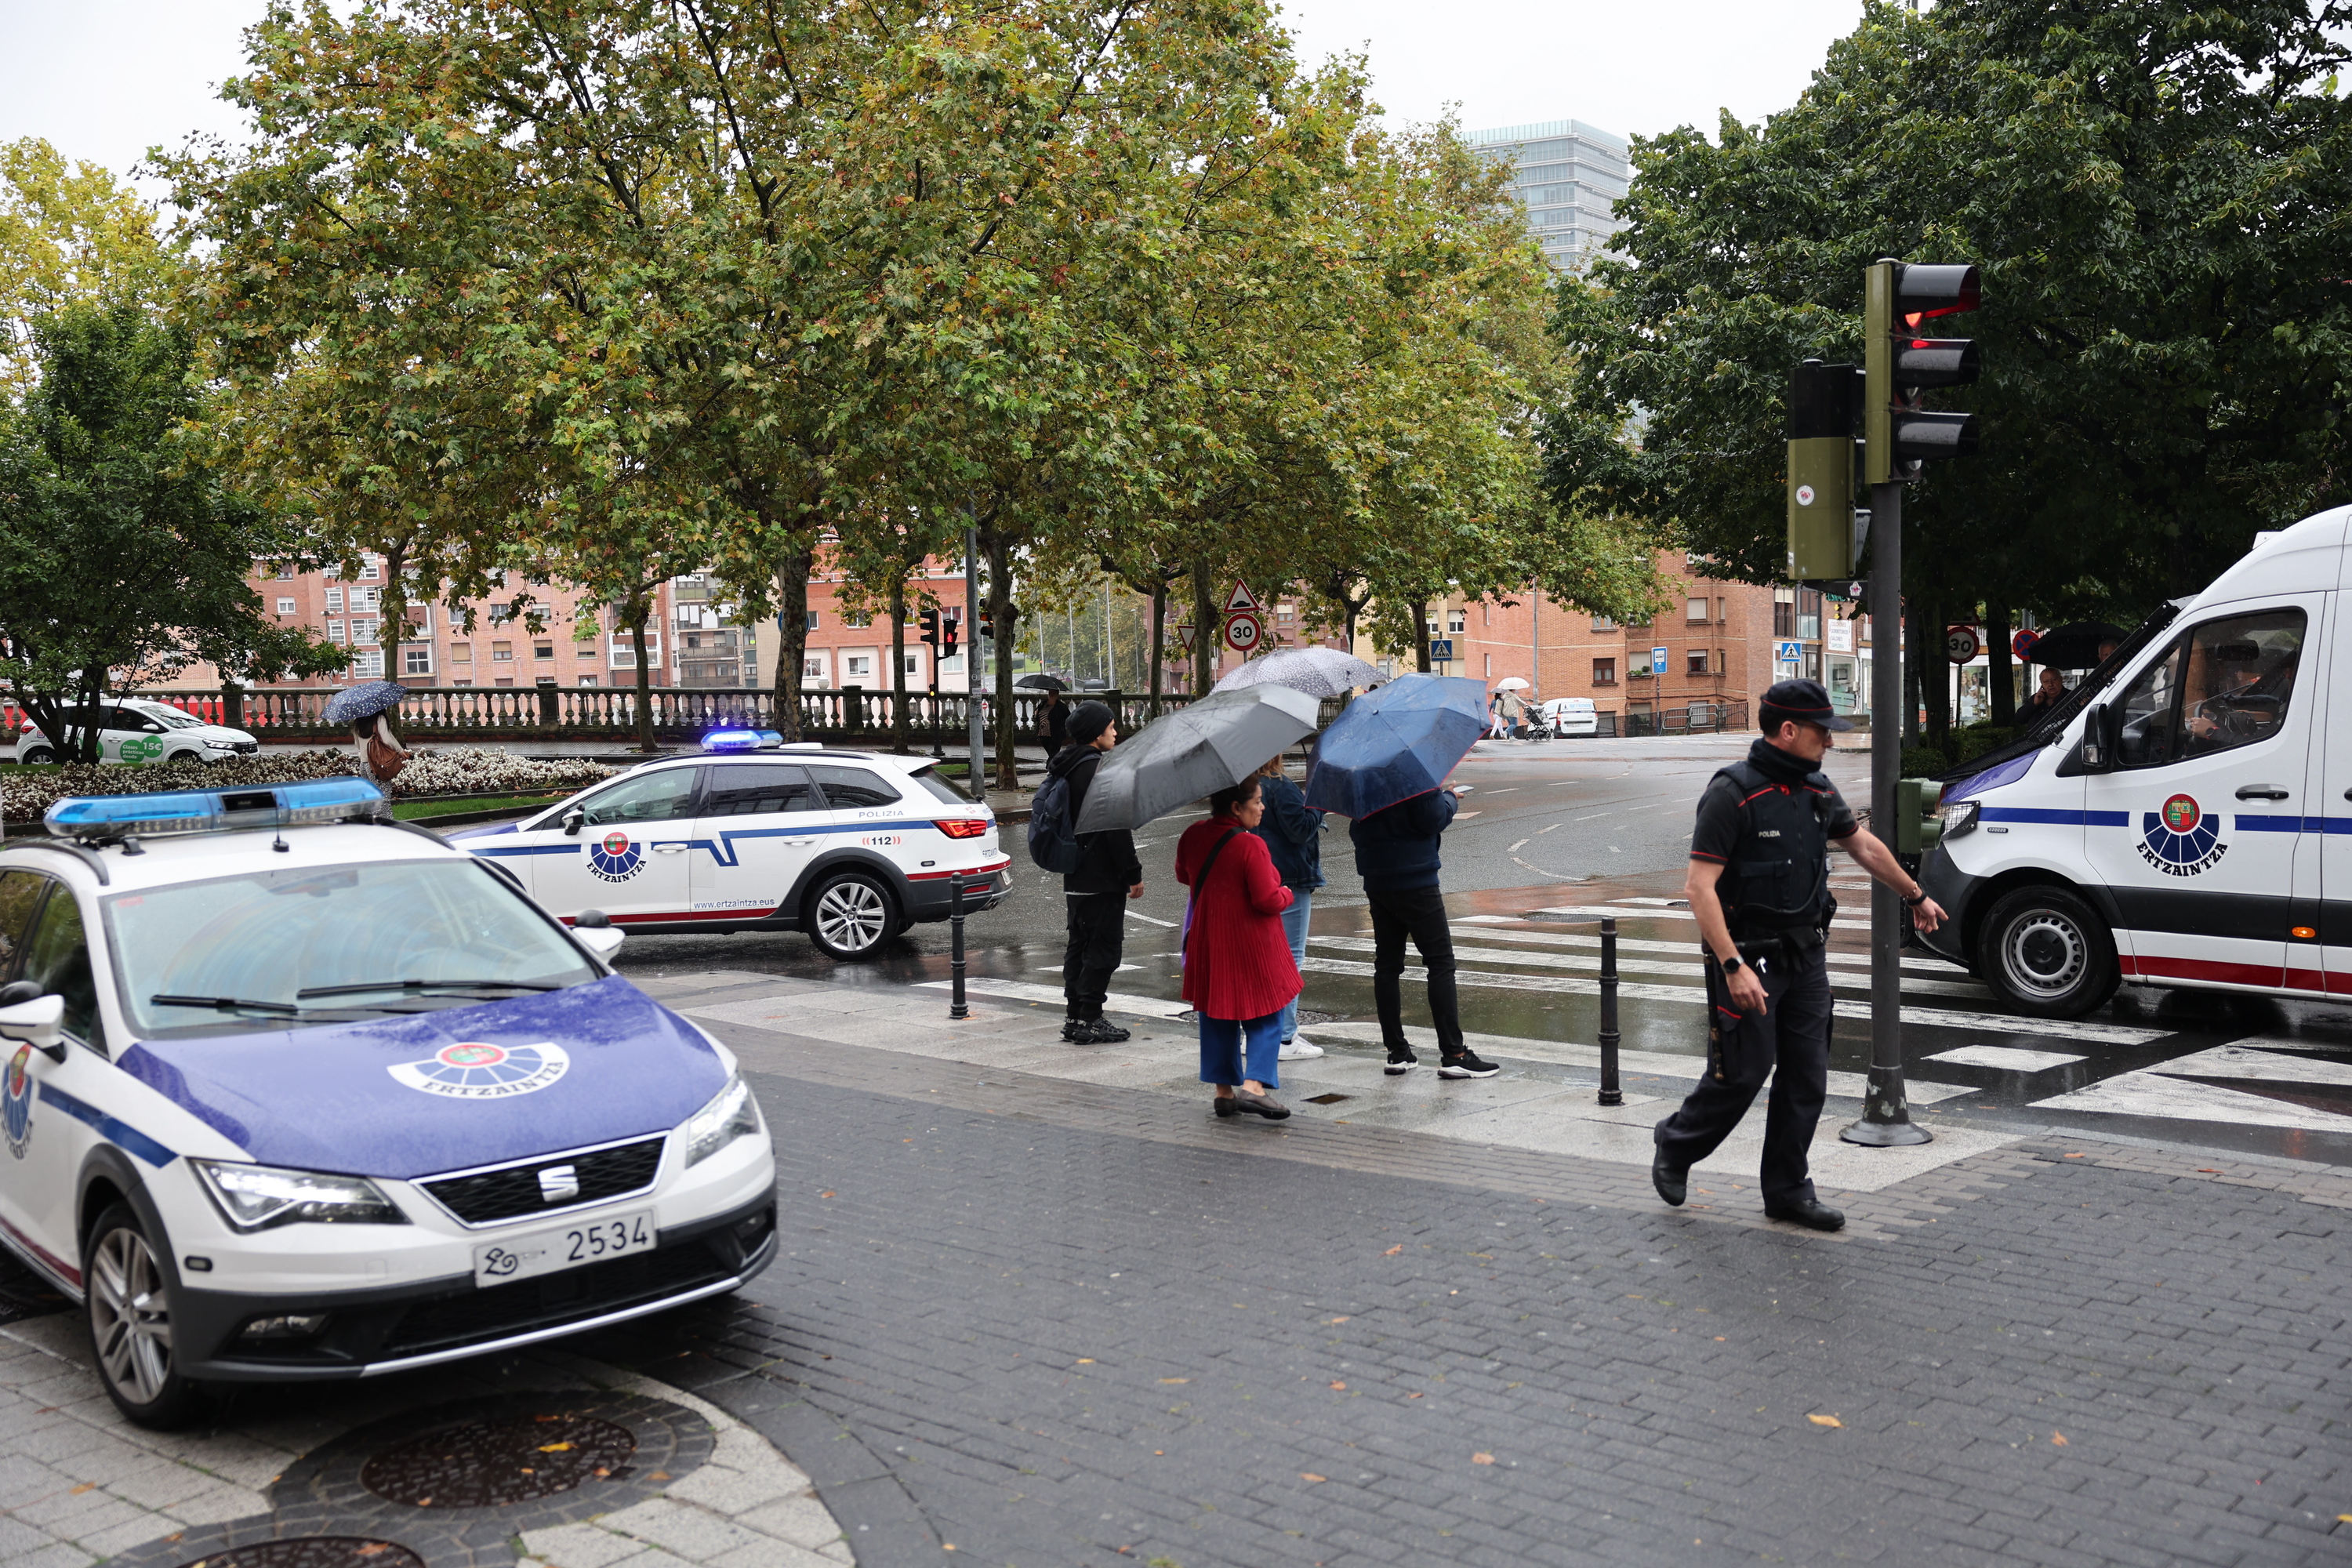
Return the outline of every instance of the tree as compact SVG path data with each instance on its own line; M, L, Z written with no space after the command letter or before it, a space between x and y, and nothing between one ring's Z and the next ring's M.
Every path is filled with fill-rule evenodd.
M59 749L85 763L98 761L99 728L67 717L97 708L106 692L168 678L199 661L257 679L320 673L344 663L343 650L263 619L263 604L248 581L256 559L275 554L287 542L199 463L186 427L203 410L188 379L192 355L185 334L151 321L137 304L80 302L33 320L33 389L0 413L0 679Z
M159 237L154 210L102 168L86 162L71 165L44 140L27 138L0 145L0 396L21 396L30 390L37 373L33 321L73 302L100 298L158 302L177 279L177 257Z

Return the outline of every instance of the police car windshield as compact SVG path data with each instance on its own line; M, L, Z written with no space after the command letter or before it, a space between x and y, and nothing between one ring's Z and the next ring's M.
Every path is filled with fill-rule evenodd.
M353 1016L478 1005L504 994L586 984L597 973L547 920L473 862L455 860L368 863L325 868L262 869L238 876L117 895L103 901L104 916L124 1014L141 1037L243 1032L349 1022Z

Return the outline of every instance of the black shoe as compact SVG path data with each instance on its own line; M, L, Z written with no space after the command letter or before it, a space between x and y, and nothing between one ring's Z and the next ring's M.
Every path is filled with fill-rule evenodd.
M1122 1042L1131 1038L1131 1031L1100 1017L1089 1021L1090 1043L1099 1044Z
M1466 1047L1461 1055L1443 1058L1437 1074L1444 1079L1489 1078L1499 1073L1498 1067L1479 1058Z
M1791 1204L1775 1206L1768 1205L1765 1211L1768 1217L1825 1232L1837 1231L1844 1226L1845 1218L1843 1213L1809 1197Z
M1081 1044L1088 1042L1090 1026L1088 1021L1074 1018L1066 1019L1061 1030L1061 1039L1067 1043Z
M1292 1114L1287 1107L1263 1093L1253 1093L1245 1089L1237 1089L1233 1100L1237 1110L1249 1111L1268 1120L1284 1120Z
M1223 1096L1213 1098L1213 1110L1215 1116L1220 1119L1231 1119L1240 1114L1240 1109L1233 1096Z
M1390 1076L1401 1076L1409 1072L1418 1062L1417 1055L1409 1045L1399 1044L1388 1046L1388 1060L1383 1072Z
M1671 1206L1683 1206L1687 1195L1687 1167L1674 1165L1661 1146L1654 1155L1652 1173L1654 1186L1663 1201Z

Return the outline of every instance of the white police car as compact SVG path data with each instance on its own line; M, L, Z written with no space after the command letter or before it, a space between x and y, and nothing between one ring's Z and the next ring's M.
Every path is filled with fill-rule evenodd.
M134 1422L165 1426L193 1415L206 1384L358 1377L478 1354L623 1320L732 1289L769 1263L774 1250L774 1157L760 1113L725 1047L639 992L604 963L622 937L610 927L570 930L522 896L499 868L387 818L374 785L344 778L280 787L68 799L48 811L49 838L10 843L0 858L0 1242L85 1306L107 1391Z
M911 924L950 917L951 874L962 873L967 913L993 907L1011 895L1010 857L999 847L995 814L983 803L971 802L936 774L928 759L829 748L812 742L780 745L773 731L726 731L706 735L704 752L646 763L517 823L454 832L452 843L513 870L541 903L565 920L590 907L605 912L615 925L669 933L804 930L817 947L835 959L863 960Z
M187 761L215 762L258 753L258 742L250 732L211 723L171 704L142 699L121 699L95 708L73 708L63 716L66 723L100 729L100 762L134 765ZM15 760L22 764L59 762L61 748L30 721L29 717L15 745Z

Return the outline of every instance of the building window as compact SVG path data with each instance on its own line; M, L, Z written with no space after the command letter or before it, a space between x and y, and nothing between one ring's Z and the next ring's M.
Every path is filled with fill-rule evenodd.
M1821 637L1822 596L1819 589L1801 588L1796 591L1794 606L1796 624L1795 636L1801 639L1817 642Z
M379 577L379 569L376 558L371 555L362 557L360 580L363 582L376 582Z
M1619 629L1619 623L1607 616L1596 616L1591 619L1591 629L1597 632L1606 632Z
M1592 684L1597 687L1603 686L1614 686L1617 682L1617 660L1613 658L1595 658L1592 662Z
M1709 619L1710 599L1705 596L1694 596L1686 599L1686 622L1702 623Z
M515 683L511 677L494 679L494 687L504 688L511 688Z
M380 617L354 617L350 621L351 639L354 646L362 646L377 643L380 639Z
M471 643L461 643L451 644L449 658L452 665L471 665Z
M1295 606L1287 603L1276 605L1276 615L1277 622L1285 623L1291 622L1295 617Z
M431 647L407 647L403 649L403 672L407 675L430 675L434 670Z
M383 679L384 667L383 655L382 649L372 649L355 653L350 669L354 679Z
M819 612L813 610L806 612L806 622L805 630L809 632L814 632L819 629Z
M872 656L867 654L848 654L844 657L845 681L864 681L871 679L873 671Z
M356 611L378 608L380 602L380 589L370 587L353 587L348 593L348 608Z
M1447 619L1449 634L1458 635L1466 633L1466 611L1459 609L1448 611Z
M598 677L592 674L583 674L578 677L578 684L584 688L596 688L599 683Z
M450 683L453 687L462 689L470 689L474 683L469 679L453 679Z
M340 587L330 587L325 591L326 609L331 613L339 613L344 609L344 590Z
M919 679L922 674L920 663L921 654L910 651L903 654L905 673L908 678Z
M824 676L824 661L821 657L810 656L803 658L802 675L803 681L821 681Z
M494 662L511 662L514 658L513 646L511 642L504 641L493 641L490 657Z
M552 661L555 656L554 644L551 641L535 641L533 645L534 659L538 661Z
M487 605L487 616L489 622L494 625L506 623L514 617L510 604L504 602L492 602Z
M278 569L276 574L278 580L284 581L291 581L295 574L292 566L282 566Z
M345 623L339 619L330 619L327 623L326 639L330 642L340 645L345 642Z
M1494 674L1494 655L1489 651L1484 657L1484 674L1486 679L1492 679Z
M1701 648L1693 648L1686 651L1686 674L1692 677L1702 677L1709 674L1709 659L1707 650Z

